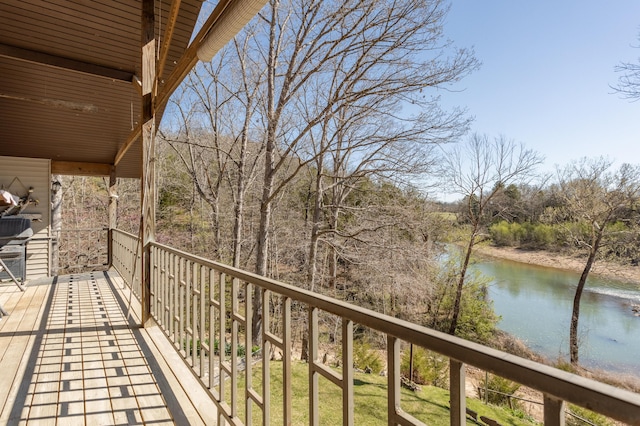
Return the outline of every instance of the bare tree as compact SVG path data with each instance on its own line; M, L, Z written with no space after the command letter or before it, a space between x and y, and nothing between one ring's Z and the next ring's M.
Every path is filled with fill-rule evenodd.
M180 130L177 135L170 137L163 135L178 156L188 172L199 195L211 207L214 235L214 259L220 259L221 239L220 201L225 189L223 185L228 185L233 202L234 214L232 237L231 260L234 267L240 267L242 247L245 195L250 181L254 179L263 146L254 142L262 137L253 130L252 121L264 76L264 69L260 69L248 56L249 52L247 45L254 36L250 26L210 63L200 65L189 74L188 80L179 96L173 99L175 109L177 113ZM230 71L220 72L223 67Z
M550 212L553 219L564 227L573 245L587 251L587 259L576 288L571 316L569 346L571 364L577 364L579 360L578 326L580 311L580 301L590 272L601 248L607 245L616 234L632 232L637 221L637 204L640 199L640 167L624 164L614 172L611 161L602 158L596 159L584 159L558 170L558 195L562 203ZM621 222L626 222L626 226L622 228L614 225ZM588 232L582 232L581 227L576 225L584 225Z
M263 109L265 129L265 157L256 258L256 273L267 276L269 239L271 228L272 203L293 177L325 152L322 148L310 149L313 134L330 115L337 115L342 108L355 108L368 102L374 108L381 97L415 105L416 110L430 110L435 101L421 92L430 87L439 87L462 78L478 65L470 52L453 48L442 39L442 23L447 10L442 0L367 1L363 0L332 1L272 0L259 18L265 22L265 35L256 39L256 51L264 57L267 74L266 101ZM254 337L260 329L260 310L256 308ZM398 105L387 112L390 117L400 117ZM255 306L260 306L260 296L256 295Z
M468 238L462 256L449 329L450 334L455 334L460 314L462 295L466 275L474 246L485 233L486 227L497 214L488 208L494 199L507 187L512 184L523 184L532 178L536 167L542 162L542 157L533 151L502 136L491 140L485 135L473 134L464 144L456 146L443 157L441 173L444 183L450 191L454 191L464 197L464 218L469 224Z
M614 68L616 72L622 73L621 74L618 81L618 85L612 87L624 97L635 101L636 100L640 99L640 57L637 62L622 62Z
M362 106L341 109L322 124L319 141L313 144L326 153L317 156L313 213L309 259L308 283L312 289L315 283L317 246L319 241L325 243L329 251L329 267L328 280L331 287L335 286L338 252L344 241L360 237L377 229L397 225L406 218L400 216L394 221L388 216L380 215L381 220L370 220L377 215L363 213L365 209L376 209L376 205L350 205L347 201L354 190L359 191L370 179L393 182L400 185L413 178L429 171L435 159L431 152L435 144L452 141L466 130L466 121L458 110L445 115L434 105L430 115L424 114L400 124L389 118L386 112L394 108L382 99L377 99L379 110ZM340 225L340 218L345 212L368 220L358 220L356 226L346 227Z
M221 188L225 181L229 160L229 140L222 130L223 125L221 122L225 117L218 106L227 102L233 95L214 84L217 73L212 64L204 64L189 74L184 88L171 101L180 119L180 131L170 133L160 132L161 136L175 152L190 176L195 190L211 209L211 217L214 236L214 244L212 256L215 260L220 260L221 249L220 204Z

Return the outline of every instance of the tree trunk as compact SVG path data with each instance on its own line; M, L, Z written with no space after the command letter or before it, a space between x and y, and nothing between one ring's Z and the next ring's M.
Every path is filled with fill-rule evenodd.
M570 329L570 363L573 365L577 365L579 361L578 325L579 321L581 297L590 271L595 261L595 258L600 245L601 239L603 234L603 230L599 230L594 243L592 244L587 261L579 280L574 297Z
M244 217L244 194L245 190L244 163L246 152L246 139L243 137L238 173L236 199L234 210L233 246L232 265L236 268L240 268L240 261L242 246L242 229Z
M279 119L276 104L277 39L277 20L278 0L271 0L271 9L269 41L269 55L267 61L267 128L265 146L265 164L262 196L260 210L260 220L257 240L256 271L258 275L267 276L269 241L273 188L275 175L274 166L276 147L276 138ZM252 337L253 345L261 345L262 336L262 290L256 287L253 294Z
M477 230L477 225L475 225L469 240L464 257L456 290L456 294L452 314L452 318L448 334L455 335L457 328L461 305L462 294L467 270L475 241L475 238Z
M269 231L271 215L271 202L261 203L261 212L257 244L256 267L256 272L258 275L267 276L268 249ZM253 345L259 345L261 341L262 323L262 296L260 288L255 287L254 291L253 300L252 333ZM265 194L268 189L265 187Z
M260 218L256 251L256 272L258 275L267 276L268 269L269 233L270 235L271 209L272 207L271 200L274 176L273 165L275 145L275 129L267 135L267 141L265 153L265 166L262 199L260 209ZM253 299L253 307L252 336L254 345L259 345L261 340L262 322L262 296L259 288L255 288Z
M316 179L315 192L315 198L313 206L313 214L308 263L308 274L307 278L308 282L308 287L311 291L315 291L315 283L317 271L317 255L319 235L322 204L323 193L322 182L323 157L321 155L318 162L318 167Z
M219 203L219 199L216 195L215 202L215 206L213 206L214 243L214 260L221 261L221 240L220 217Z

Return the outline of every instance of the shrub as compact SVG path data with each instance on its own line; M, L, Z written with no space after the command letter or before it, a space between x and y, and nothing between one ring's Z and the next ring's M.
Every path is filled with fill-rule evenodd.
M519 383L514 382L502 377L489 374L487 379L482 380L478 389L478 394L481 399L485 400L485 394L484 396L485 389L489 389L486 398L489 403L496 405L508 405L513 409L513 405L510 401L509 396L513 395L521 386Z
M378 352L374 351L366 341L355 341L353 348L353 355L354 367L363 370L369 370L375 374L379 374L383 368L383 362Z
M493 338L495 329L500 317L496 315L493 309L493 301L488 298L488 278L477 272L476 273L468 274L462 297L460 315L456 332L456 335L465 339L484 344L489 343Z
M556 233L553 227L549 225L543 224L537 224L532 227L531 233L529 238L531 245L537 248L547 248L553 245L556 239Z
M509 223L505 221L501 221L490 226L489 233L495 245L500 246L510 246L514 245L514 236L511 228Z
M532 248L542 249L554 246L559 237L558 231L555 226L539 223L534 224L527 222L522 224L518 223L510 223L505 221L501 221L490 226L489 233L495 245L500 246L526 246Z
M447 358L418 346L413 346L413 368L411 380L418 384L436 386L442 388L447 388L448 382L448 372L449 362ZM407 349L403 352L401 362L401 372L402 376L409 378L411 374L410 371L410 359L411 351Z

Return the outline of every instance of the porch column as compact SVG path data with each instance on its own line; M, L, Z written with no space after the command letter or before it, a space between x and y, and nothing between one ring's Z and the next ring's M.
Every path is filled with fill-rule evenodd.
M107 237L108 245L108 267L111 268L113 264L113 231L117 226L117 188L116 167L111 165L109 180L108 195L109 196L108 203L108 239Z
M149 243L155 241L155 201L156 197L155 176L155 120L154 97L156 78L156 43L154 29L155 25L154 0L142 0L141 16L142 82L142 152L141 199L141 236L143 246L142 253L142 292L141 296L142 302L142 310L141 317L143 327L147 324L151 314L150 310L151 304L150 294L151 284L151 270L150 247Z

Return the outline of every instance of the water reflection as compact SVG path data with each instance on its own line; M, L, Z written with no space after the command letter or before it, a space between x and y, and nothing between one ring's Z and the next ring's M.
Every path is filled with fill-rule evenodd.
M568 353L568 336L572 305L579 274L504 260L483 260L473 265L474 269L494 278L489 288L489 295L493 300L496 313L502 317L498 327L524 340L533 349L553 360ZM640 318L633 315L631 308L633 304L640 304L640 292L638 284L606 280L590 276L582 298L579 337L581 342L580 357L582 365L618 372L632 373L640 376Z

